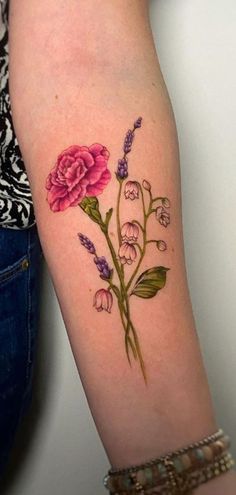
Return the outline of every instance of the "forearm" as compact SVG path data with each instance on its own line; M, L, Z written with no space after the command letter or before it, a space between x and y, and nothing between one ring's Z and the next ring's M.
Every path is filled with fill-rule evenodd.
M47 6L48 20L44 19L42 32L37 29L37 22L46 12L35 2L25 10L13 1L11 23L11 98L16 131L31 183L38 227L44 251L53 279L77 365L98 430L111 463L117 467L142 462L199 439L213 432L216 428L208 387L198 345L187 287L183 253L178 148L172 112L156 58L148 23L142 20L147 15L145 4L132 2L124 9L119 2L99 2L95 16L91 2L81 3L81 21L75 2L69 2L70 13L51 29L50 18L60 14L52 1ZM107 211L113 207L113 213L107 230L96 223L79 207L69 207L62 211L53 212L46 198L48 192L45 187L46 180L60 153L71 145L89 146L99 142L110 151L108 166L112 177L98 196L103 222ZM164 251L158 250L155 243L145 244L143 233L145 219L140 185L137 202L124 197L125 181L122 185L121 200L119 208L119 182L116 177L118 159L123 157L122 145L125 133L140 114L143 118L142 127L136 130L132 151L129 155L128 179L142 184L144 179L151 184L153 197L168 197L170 202L171 223L165 228L152 213L145 227L146 240L164 240L168 248ZM157 265L168 268L166 284L155 296L149 299L130 294L138 275ZM135 246L137 257L130 267L121 264L119 254L120 226L135 219L139 222L139 242L142 248ZM101 288L111 289L113 304L111 314L93 308L93 294ZM94 257L104 255L113 271L120 296L108 280L99 278ZM78 233L84 233L93 243L97 252L92 254L79 242ZM136 360L127 336L127 331L135 350L135 331L141 348ZM30 43L22 40L21 32L31 27ZM144 259L130 285L129 281L141 255ZM146 215L149 207L149 193L144 188ZM78 15L77 23L70 23L64 20ZM158 207L157 202L152 205L152 210ZM13 23L18 16L21 22Z

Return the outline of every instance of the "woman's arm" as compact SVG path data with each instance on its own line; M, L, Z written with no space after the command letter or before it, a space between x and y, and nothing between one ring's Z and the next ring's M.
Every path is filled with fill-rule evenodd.
M58 297L74 355L94 419L111 464L120 467L136 464L197 440L215 431L216 425L194 325L185 272L182 235L178 147L172 111L157 59L149 25L146 1L97 0L95 9L93 0L25 1L11 0L10 31L10 86L14 125L30 179L40 237ZM232 474L208 484L222 487L231 482ZM132 130L123 149L124 137L128 129ZM135 224L137 228L123 227L128 222ZM207 486L198 493L212 493ZM99 311L101 303L108 311ZM134 135L132 150L128 150ZM127 181L136 182L127 186Z

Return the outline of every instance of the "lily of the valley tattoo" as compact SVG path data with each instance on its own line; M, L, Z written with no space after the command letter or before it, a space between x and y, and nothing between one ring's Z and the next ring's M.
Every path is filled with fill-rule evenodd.
M60 212L72 206L79 206L90 219L98 225L109 249L112 263L108 262L104 256L100 256L94 244L85 234L79 233L78 237L82 246L86 249L98 271L100 277L106 285L95 292L93 305L98 312L103 311L111 312L115 298L117 303L122 325L124 330L125 351L131 366L133 358L139 362L145 382L147 382L147 377L139 339L136 328L133 323L130 305L130 299L134 296L146 299L154 297L165 286L168 268L161 266L154 266L140 273L140 269L149 244L154 243L159 251L167 251L167 243L162 239L148 239L148 221L153 214L161 226L166 228L170 223L170 200L166 197L153 195L151 183L144 179L141 183L135 180L127 180L129 176L128 156L132 149L135 134L142 124L141 116L135 122L132 129L128 130L125 137L123 147L123 156L118 161L115 176L118 184L115 211L111 207L107 212L104 219L101 214L97 197L101 194L111 179L111 173L108 168L109 151L102 144L94 144L90 147L75 145L71 146L60 154L54 167L48 177L46 183L48 204L53 212ZM134 218L128 218L122 225L120 217L121 203L124 201L139 201L141 205L143 216L142 222ZM109 223L114 214L116 218L117 240L112 240L109 231ZM133 265L134 269L131 275L126 273L126 265Z

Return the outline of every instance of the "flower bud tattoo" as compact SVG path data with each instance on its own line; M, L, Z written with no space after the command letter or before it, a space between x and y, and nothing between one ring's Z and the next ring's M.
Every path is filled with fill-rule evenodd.
M107 313L111 313L111 310L113 302L113 298L112 294L110 290L100 289L95 294L94 298L94 302L93 304L97 311L99 312L104 311L102 310L109 312Z
M89 146L73 145L61 152L46 181L47 201L52 212L61 212L70 207L78 206L97 226L105 240L111 259L98 255L94 242L81 232L77 234L80 244L92 258L99 277L106 286L96 290L93 300L93 306L99 312L111 313L116 299L117 307L124 333L125 352L130 366L133 359L139 363L145 383L147 383L147 374L137 330L133 322L129 298L134 297L145 299L154 298L165 286L169 268L160 265L149 268L140 273L141 266L146 254L147 249L151 242L155 244L156 252L163 257L168 248L165 239L148 239L148 221L154 214L157 221L157 229L167 228L170 223L170 200L165 196L154 197L151 183L144 177L141 182L129 179L130 157L134 144L135 136L142 126L142 120L140 116L134 123L132 128L126 132L123 144L123 153L117 161L117 165L114 176L117 183L117 198L115 206L116 217L117 243L112 240L109 230L109 225L115 209L111 207L103 218L98 199L112 178L108 165L110 153L104 145L96 143ZM140 206L143 217L143 221L129 218L122 225L120 219L121 201L137 201ZM130 266L127 273L127 265Z

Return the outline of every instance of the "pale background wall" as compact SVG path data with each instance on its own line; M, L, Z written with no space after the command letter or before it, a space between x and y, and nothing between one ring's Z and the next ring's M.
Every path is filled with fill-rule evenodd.
M236 455L236 315L235 311L236 281L236 231L235 222L236 200L236 105L235 101L236 79L236 0L154 0L150 2L152 24L162 66L174 107L179 135L181 155L184 231L189 282L197 325L218 416L219 422L232 435ZM9 495L81 495L104 494L100 480L109 465L93 423L75 367L54 293L47 274L44 275L43 290L40 355L37 383L37 395L29 426L23 430L19 445L18 457L25 451L21 464L11 474L12 482L5 493Z

